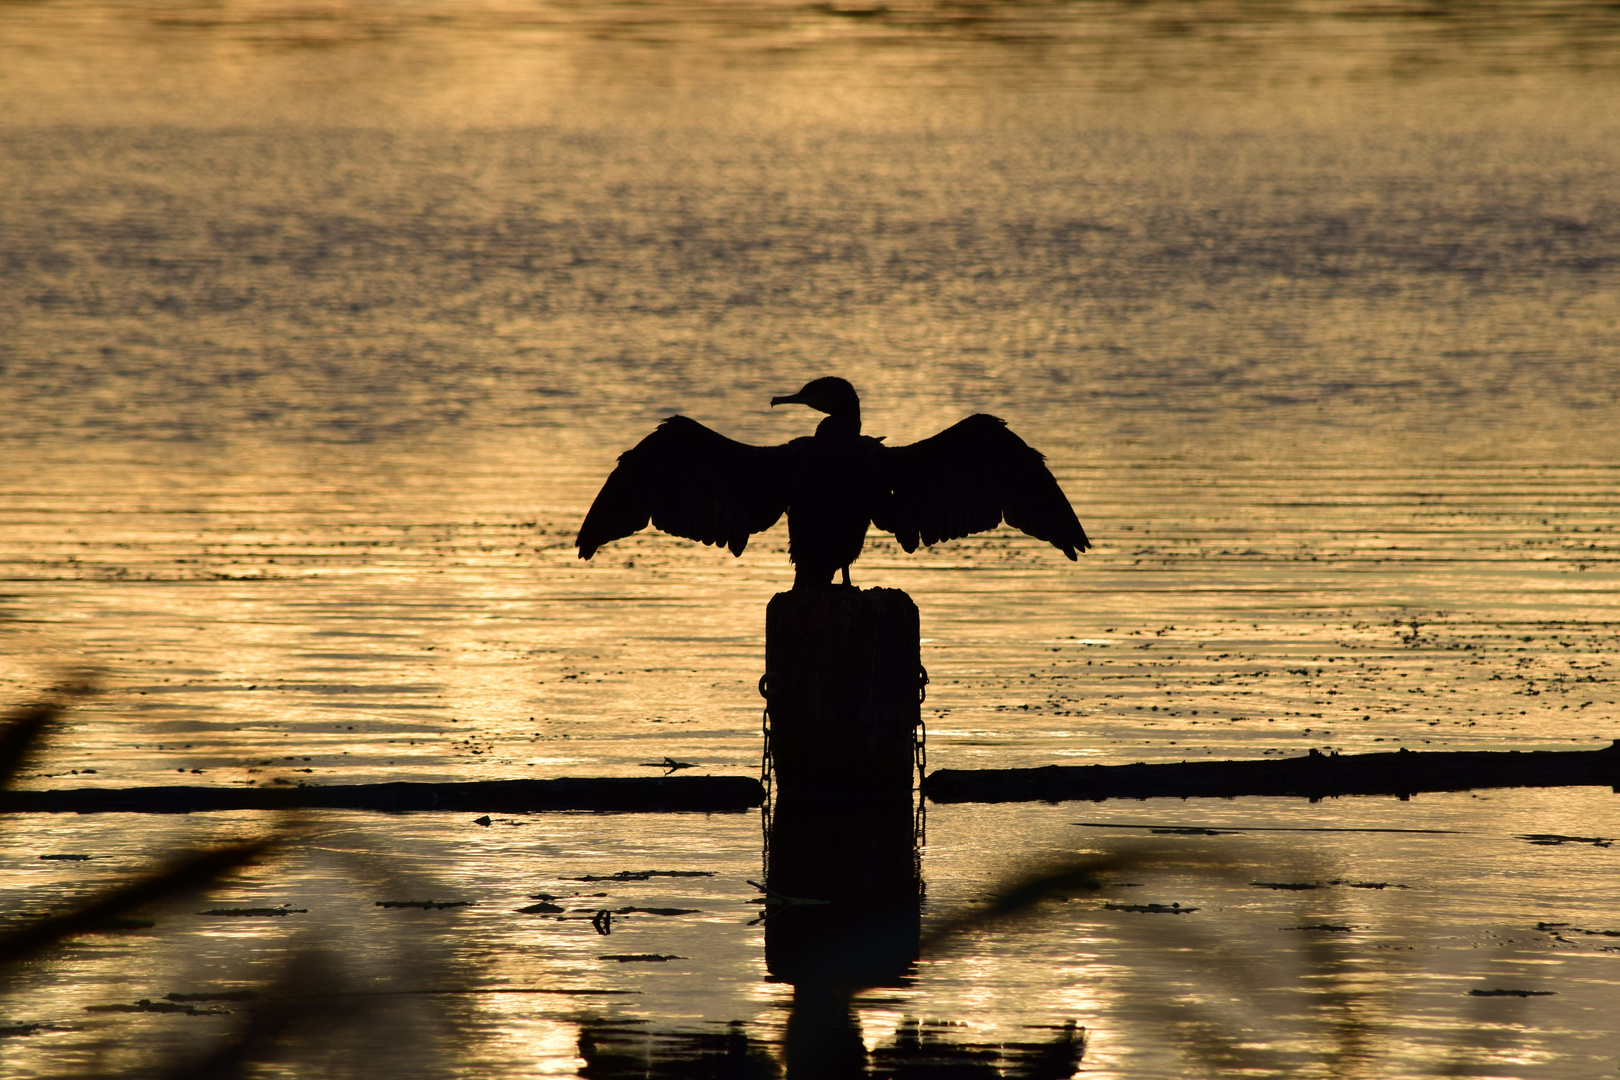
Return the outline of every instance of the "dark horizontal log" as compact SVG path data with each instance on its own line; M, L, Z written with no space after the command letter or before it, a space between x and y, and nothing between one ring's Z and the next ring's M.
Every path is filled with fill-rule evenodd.
M1152 764L1068 766L991 770L936 770L923 781L922 793L935 803L1136 799L1174 797L1298 796L1313 799L1346 795L1394 795L1404 798L1412 794L1486 788L1620 785L1620 741L1603 749L1587 751L1400 751L1344 756L1313 751L1303 757L1263 760L1215 761Z
M437 783L399 782L373 784L251 788L173 786L114 789L100 788L36 791L11 791L0 794L0 812L127 813L181 813L234 810L350 809L392 811L443 811L497 813L558 810L652 812L739 812L762 805L765 792L759 781L747 776L642 778L578 778Z

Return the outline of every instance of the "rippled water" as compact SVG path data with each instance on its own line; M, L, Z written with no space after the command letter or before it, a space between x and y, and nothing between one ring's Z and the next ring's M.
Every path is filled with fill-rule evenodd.
M868 432L912 442L975 410L994 412L1045 453L1098 546L1076 566L1024 536L999 532L908 556L874 536L854 580L908 590L922 609L931 767L1281 756L1309 748L1588 748L1620 737L1614 690L1620 405L1620 133L1613 10L1578 3L1427 10L1325 5L292 6L240 3L203 7L11 4L0 11L0 561L6 696L20 700L60 663L93 663L104 688L56 739L28 786L642 775L667 754L718 775L757 770L764 603L791 580L780 529L738 558L650 533L575 559L571 536L615 455L673 411L758 443L807 434L812 418L766 404L816 374L842 373L862 390ZM870 1048L919 1035L957 1047L1050 1042L1070 1020L1088 1028L1087 1073L1586 1077L1616 1067L1614 849L1620 817L1606 788L1417 797L932 808L926 821L924 926L980 901L1019 866L1146 841L1171 867L961 938L856 1004ZM793 991L765 971L758 817L536 815L477 826L457 815L320 814L290 853L144 930L83 940L14 975L0 1012L0 1057L9 1076L60 1075L144 1062L222 1034L234 1016L85 1010L259 984L304 945L338 943L343 1000L381 1000L421 1036L350 1040L355 1055L454 1075L614 1075L604 1055L692 1057L704 1031L765 1061L778 1056ZM180 845L271 827L246 815L11 819L0 875L7 913L45 912ZM686 911L623 914L604 938L588 916L631 906ZM204 916L197 911L287 904L287 916ZM649 868L713 875L579 882ZM471 902L455 909L376 908L399 899ZM554 895L564 920L518 910Z

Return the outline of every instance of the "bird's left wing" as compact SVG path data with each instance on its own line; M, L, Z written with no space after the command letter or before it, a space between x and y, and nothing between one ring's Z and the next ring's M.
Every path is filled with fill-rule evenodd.
M751 534L770 528L787 508L785 447L760 447L734 441L689 418L673 415L621 457L588 512L576 540L580 558L589 559L602 544L636 533L649 523L667 533L713 545L724 545L740 556Z
M1042 455L1009 430L1001 418L978 413L929 438L910 445L886 448L882 456L888 491L872 517L877 527L893 533L906 551L997 527L1002 521L1060 549L1071 560L1091 545L1066 496L1045 464Z

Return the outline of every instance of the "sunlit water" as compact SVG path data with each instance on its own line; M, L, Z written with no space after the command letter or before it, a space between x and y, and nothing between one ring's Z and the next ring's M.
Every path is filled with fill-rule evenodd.
M854 580L908 590L922 610L931 768L1276 756L1316 748L1591 748L1620 736L1615 690L1620 451L1620 137L1614 13L1575 3L1419 19L1318 6L949 7L285 7L241 3L197 11L149 5L13 5L0 14L0 552L7 696L20 700L62 664L92 664L102 685L24 782L36 787L651 775L666 754L714 775L758 770L764 603L792 580L780 528L738 558L650 533L575 559L571 536L615 456L673 411L758 443L807 434L813 417L766 404L820 373L856 382L870 432L908 443L977 410L996 413L1045 454L1098 546L1075 567L1043 544L1004 531L908 556L874 535ZM859 1006L866 1042L882 1047L914 1020L956 1045L1040 1041L1071 1019L1090 1029L1087 1073L1590 1077L1620 1063L1615 848L1577 840L1620 836L1612 792L1569 789L1373 799L935 807L927 816L925 924L975 904L1018 867L1143 840L1189 864L962 938ZM260 985L306 946L341 950L343 995L391 992L385 1014L420 1036L351 1043L361 1063L461 1075L575 1075L584 1036L649 1055L734 1021L767 1059L781 1040L792 989L765 977L757 815L463 817L314 815L290 853L134 932L85 939L13 974L0 1018L6 1075L90 1073L206 1046L234 1017L85 1010ZM11 819L0 872L8 914L43 913L185 845L274 827L236 813L162 822L128 817ZM688 912L623 915L603 937L589 915L628 906ZM713 876L571 881L651 868ZM286 906L287 916L203 916L205 909ZM1111 910L1103 903L1197 906L1187 915ZM378 900L470 901L438 910L377 908ZM1222 835L1155 834L1138 826L1219 826ZM565 918L518 912L553 895Z

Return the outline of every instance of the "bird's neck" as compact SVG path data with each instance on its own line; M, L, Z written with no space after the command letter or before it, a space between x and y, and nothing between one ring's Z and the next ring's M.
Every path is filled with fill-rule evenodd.
M859 436L861 428L861 420L858 406L852 409L844 409L826 416L817 426L816 436Z

